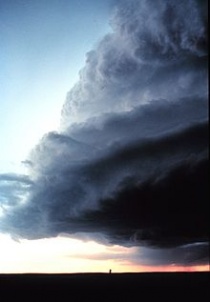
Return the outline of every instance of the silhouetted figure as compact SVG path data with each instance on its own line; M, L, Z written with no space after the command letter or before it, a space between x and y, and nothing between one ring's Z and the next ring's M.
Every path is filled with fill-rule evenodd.
M113 273L112 272L111 268L109 271L109 274Z

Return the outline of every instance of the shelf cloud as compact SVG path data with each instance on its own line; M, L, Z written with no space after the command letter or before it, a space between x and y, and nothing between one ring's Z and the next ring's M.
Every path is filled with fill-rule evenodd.
M184 0L131 0L118 2L111 18L112 32L104 37L95 49L87 54L86 64L80 72L80 79L68 94L62 110L60 131L47 133L33 150L26 162L29 173L28 179L22 176L0 175L0 184L10 196L7 206L2 205L3 216L0 221L0 226L2 230L15 236L30 239L56 236L62 233L84 236L101 241L103 237L108 243L126 246L135 246L151 251L144 254L150 259L141 258L145 263L166 264L174 259L181 264L206 262L208 245L208 173L207 168L208 150L207 31L206 1ZM21 199L24 191L26 196L23 203Z

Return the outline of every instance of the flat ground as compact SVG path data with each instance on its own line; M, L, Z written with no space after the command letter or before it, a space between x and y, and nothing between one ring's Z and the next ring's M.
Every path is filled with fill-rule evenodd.
M208 301L210 297L209 281L210 274L206 273L152 273L98 274L26 274L0 275L0 291L1 297L6 297L3 301L8 301L10 295L13 296L13 301L27 297L28 301L34 298L39 298L39 301L46 301L46 298L51 299L57 297L57 301L120 301L144 301L143 297L152 300L160 297L164 297L166 301L171 301L174 297L176 301L189 301L193 298L197 298L200 301Z

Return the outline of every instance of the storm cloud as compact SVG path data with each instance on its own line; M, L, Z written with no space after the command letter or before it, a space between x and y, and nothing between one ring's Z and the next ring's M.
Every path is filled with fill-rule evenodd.
M206 14L205 1L181 1L159 0L155 2L150 0L133 1L125 1L115 9L111 22L114 33L107 35L99 44L97 49L88 53L86 65L80 72L80 80L69 93L63 109L63 121L64 125L80 122L92 117L108 113L128 111L140 104L147 103L154 99L176 100L182 97L187 97L200 94L206 95L207 74L206 65L207 46L206 29Z
M88 53L85 67L80 72L80 80L68 94L62 112L60 131L47 133L27 158L29 178L19 177L15 181L20 190L24 189L27 199L23 202L17 199L5 208L0 223L2 231L10 233L15 236L31 239L56 236L61 233L72 234L83 234L100 241L102 236L111 244L151 248L151 258L161 264L174 259L179 263L207 262L208 232L208 173L207 168L208 152L207 47L206 28L207 24L206 7L207 1L188 0L184 1L174 0L133 0L119 2L114 11L111 21L113 32L105 36L99 43L96 49ZM0 184L4 191L8 191L2 183L14 181L13 176L0 176ZM18 189L10 190L16 195Z
M208 257L209 247L208 243L202 242L197 243L184 245L178 247L172 248L166 248L162 249L158 248L139 247L135 247L125 250L125 247L122 251L114 249L114 254L112 249L108 249L108 253L93 253L84 255L82 254L71 255L70 257L78 257L82 259L98 260L102 260L104 261L113 259L122 263L127 262L136 266L139 265L143 266L158 267L163 268L163 266L182 266L189 267L193 265L205 265L208 261Z

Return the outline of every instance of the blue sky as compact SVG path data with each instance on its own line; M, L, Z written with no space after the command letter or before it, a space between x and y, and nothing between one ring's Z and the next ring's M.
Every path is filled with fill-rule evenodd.
M78 72L83 67L85 60L85 54L94 47L100 37L110 30L109 22L110 1L62 0L9 0L0 2L0 47L1 51L0 60L0 93L1 97L0 118L1 123L0 128L1 143L0 158L0 172L19 172L20 167L19 163L24 160L30 150L38 141L44 133L58 127L61 109L68 91L78 79Z

